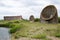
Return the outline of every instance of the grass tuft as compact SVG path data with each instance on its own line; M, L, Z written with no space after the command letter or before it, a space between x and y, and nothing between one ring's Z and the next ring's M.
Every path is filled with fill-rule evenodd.
M47 38L46 37L46 34L38 34L36 35L35 35L31 38L43 39Z

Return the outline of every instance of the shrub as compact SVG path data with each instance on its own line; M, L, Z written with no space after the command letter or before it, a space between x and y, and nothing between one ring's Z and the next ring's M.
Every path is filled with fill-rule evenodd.
M56 37L60 37L60 33L56 33L55 35Z
M14 22L9 22L5 24L7 25L8 26Z
M12 22L8 22L4 23L4 22L0 24L0 27L8 27L9 29L9 25L13 23Z
M30 20L24 19L22 20L28 22Z
M19 26L15 27L17 26L14 27L10 29L10 33L15 33L19 28Z
M13 23L8 26L11 28L15 27L15 24Z
M0 24L0 27L8 27L8 25L6 24Z
M18 25L14 24L16 25L10 29L10 33L14 33L24 27L24 25L22 24L16 24ZM13 25L12 24L12 26L13 26Z
M18 21L14 21L14 23L21 23Z
M41 20L38 18L37 18L33 21L38 22Z
M60 24L60 17L58 17L58 21Z

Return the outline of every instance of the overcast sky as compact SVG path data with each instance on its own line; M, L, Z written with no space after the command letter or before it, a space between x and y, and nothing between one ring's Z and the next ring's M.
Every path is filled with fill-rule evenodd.
M17 16L21 15L23 15L21 16L25 19L28 19L30 15L34 15L35 18L39 18L40 16L40 14L43 8L48 5L55 5L58 11L58 15L60 16L59 12L60 14L60 0L0 0L0 19L3 19L4 16L15 16L19 15Z

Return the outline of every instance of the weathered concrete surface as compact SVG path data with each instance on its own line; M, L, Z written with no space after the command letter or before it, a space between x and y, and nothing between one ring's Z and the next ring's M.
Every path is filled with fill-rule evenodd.
M55 6L54 5L50 5L46 7L42 10L40 17L41 24L42 23L58 23L58 19L57 10Z
M32 14L29 19L31 22L34 22L34 16Z

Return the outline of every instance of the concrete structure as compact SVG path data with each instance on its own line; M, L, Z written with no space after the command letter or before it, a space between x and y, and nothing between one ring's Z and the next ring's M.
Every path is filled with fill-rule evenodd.
M34 22L34 16L32 14L29 19L31 22Z
M4 16L4 20L19 20L23 19L22 16Z
M55 6L54 5L50 5L46 7L42 10L40 17L41 24L42 23L58 23L58 19L57 10Z

